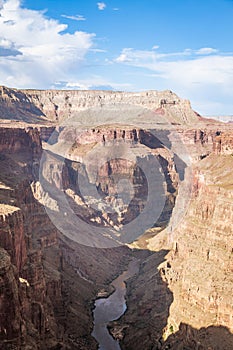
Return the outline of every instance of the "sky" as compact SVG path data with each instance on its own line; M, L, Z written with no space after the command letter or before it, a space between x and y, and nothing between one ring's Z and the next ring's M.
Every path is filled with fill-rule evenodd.
M233 115L233 0L108 0L104 1L84 0L0 0L0 85L18 88L51 89L92 89L126 91L171 90L182 98L189 99L194 110L203 115Z

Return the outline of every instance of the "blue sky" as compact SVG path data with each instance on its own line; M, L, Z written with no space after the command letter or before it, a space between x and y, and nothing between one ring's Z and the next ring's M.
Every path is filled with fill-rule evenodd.
M194 109L204 115L233 115L233 50L232 46L233 22L233 0L138 0L134 1L110 0L106 1L52 0L45 1L25 0L0 0L0 84L17 88L105 89L135 91L170 89L183 98L190 99Z

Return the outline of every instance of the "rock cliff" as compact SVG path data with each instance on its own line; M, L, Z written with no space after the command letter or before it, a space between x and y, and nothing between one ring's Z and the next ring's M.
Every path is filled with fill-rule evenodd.
M92 322L91 307L97 291L105 288L127 261L130 251L126 248L102 250L81 246L63 237L50 220L43 205L38 202L34 195L36 190L34 185L38 179L38 164L41 154L41 144L37 129L12 129L1 129L1 150L0 205L0 244L1 248L0 271L1 280L0 299L0 347L6 349L51 349L64 347L68 349L96 349L96 343L91 336Z
M216 150L216 145L220 144L220 134L213 135L212 143L212 152L207 156L193 164L193 175L191 183L191 195L185 215L179 216L179 211L183 205L183 197L187 189L181 190L176 199L176 205L168 228L155 236L149 232L139 240L137 246L149 247L153 250L160 250L163 246L171 251L165 256L165 261L158 261L158 252L145 261L140 274L130 281L128 297L129 309L119 322L112 325L112 332L118 334L121 329L122 349L139 349L143 348L164 349L220 349L229 350L233 347L232 292L232 271L233 267L232 250L233 242L232 238L233 220L232 214L233 196L232 168L233 162L230 147L233 137L231 133L222 134L221 138L225 146ZM162 282L166 283L165 294L161 293L162 287L158 287ZM156 308L163 305L161 313L156 313ZM135 295L140 301L135 308ZM166 322L165 328L161 323ZM138 333L144 335L137 337Z
M233 143L232 134L228 132L229 133L225 132L221 133L222 132L217 132L214 143L214 153L218 155L219 154L225 154L229 155L233 154Z
M2 120L0 130L0 346L4 349L65 349L94 350L98 347L91 333L93 327L92 310L94 300L100 291L111 292L110 282L124 269L132 256L137 256L141 261L139 273L127 282L127 311L123 317L110 325L111 333L120 340L122 349L166 349L231 350L233 346L232 291L232 254L233 192L232 173L233 133L230 126L203 119L192 110L188 101L183 100L170 91L133 93L96 91L53 91L19 90L0 87L0 116ZM140 227L147 231L128 247L124 245L98 249L98 232L120 234L123 227L138 217L137 225L133 226L133 232ZM146 220L153 219L147 228L142 215L150 194L155 198L162 187L164 201L160 215L151 214L155 201L147 213ZM86 226L69 225L69 214L59 201L61 194L71 210ZM153 177L152 160L156 162L159 178ZM43 156L49 158L41 174ZM93 238L92 244L85 244L87 235ZM160 183L151 187L150 178ZM77 240L74 232L82 237L82 242ZM123 243L133 242L130 235Z
M145 109L154 110L156 114L164 117L170 122L181 124L193 124L199 122L200 118L191 108L189 101L181 99L174 93L170 91L150 91L137 93L104 91L94 91L42 90L22 90L12 89L5 87L0 87L0 115L2 119L8 119L21 121L23 120L29 123L46 123L46 121L57 121L61 122L67 118L76 116L78 119L80 111L93 108L99 108L110 105L118 110L121 105L141 106Z
M194 172L192 195L187 214L173 234L173 241L174 247L168 259L170 267L164 271L166 278L171 282L170 286L174 294L174 302L170 309L169 319L175 330L180 321L188 323L196 328L212 325L224 325L233 330L232 307L232 280L231 276L233 267L232 252L233 241L232 237L233 188L231 171L233 163L232 156L226 155L217 156L211 155L199 163Z

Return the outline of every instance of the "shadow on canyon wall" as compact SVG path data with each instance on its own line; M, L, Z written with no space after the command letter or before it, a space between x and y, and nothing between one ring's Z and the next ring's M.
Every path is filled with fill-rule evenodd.
M165 350L169 349L174 350L233 350L233 335L225 326L212 326L196 329L187 324L181 323L177 332L173 332L173 327L167 324L170 306L173 301L173 295L166 282L164 282L158 269L159 265L165 261L165 257L169 251L161 250L148 257L142 262L139 274L127 282L127 304L128 308L125 314L117 321L112 322L109 328L111 333L120 340L122 350ZM166 327L166 334L170 334L164 342L163 336Z
M165 343L160 349L164 350L168 349L175 350L231 350L233 347L233 334L229 331L227 327L221 326L210 326L206 328L204 327L197 329L194 328L189 325L181 323L179 329L179 331L169 336L169 337ZM158 347L154 349L159 349Z
M42 120L46 120L46 117L42 110L35 105L28 97L24 92L18 90L1 87L2 93L4 96L3 98L0 93L0 109L1 119L4 119L17 121L21 121L25 122L29 124L37 123L41 123Z
M170 334L164 342L163 331L167 324L170 306L173 301L173 294L162 277L158 268L164 262L168 251L164 250L154 253L148 250L131 250L126 247L107 249L100 249L83 246L67 239L59 233L46 214L44 206L34 198L30 185L33 179L32 171L33 167L31 155L7 155L4 150L0 155L1 169L0 179L5 188L1 189L0 203L14 205L22 209L10 215L4 215L0 229L0 246L7 250L0 257L1 264L6 257L6 262L0 268L0 348L5 349L37 349L92 350L97 349L97 345L91 336L92 326L91 312L94 298L100 289L107 289L113 279L125 269L130 258L134 256L141 260L140 272L127 282L127 311L120 320L111 324L111 332L116 335L124 335L121 345L122 350L163 350L167 349L178 350L233 350L233 336L225 326L211 326L197 330L186 324L181 324L177 333L167 326ZM21 249L22 267L18 269L14 263L14 256L18 255ZM77 189L75 173L71 170L70 183Z

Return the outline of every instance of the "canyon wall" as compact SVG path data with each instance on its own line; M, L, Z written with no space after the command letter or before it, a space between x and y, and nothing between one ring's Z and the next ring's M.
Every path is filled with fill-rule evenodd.
M125 142L138 152L138 158L145 146L150 153L159 158L165 177L168 193L168 200L159 224L168 223L173 211L178 183L184 174L186 165L174 158L171 144L176 141L187 148L192 162L201 162L195 167L191 202L183 221L172 234L173 246L172 252L164 251L153 255L143 262L138 276L128 283L128 311L121 321L120 326L116 323L113 327L113 333L123 337L122 348L130 349L160 347L182 341L183 334L191 333L186 342L199 341L198 328L203 327L202 333L209 325L232 327L230 270L231 266L231 205L231 178L230 173L232 156L228 154L231 138L214 130L196 129L180 130L178 142L173 132L157 130L150 132L140 129L121 129L109 127L70 135L69 129L63 130L56 140L72 138L75 143L69 158L65 160L63 170L56 166L56 158L52 162L51 175L58 187L62 186L76 213L94 226L116 225L117 218L97 213L84 204L77 179L78 173L85 175L85 167L79 162L72 160L72 156L82 158L89 152L89 145L100 144L101 153L109 145L116 147L116 143ZM39 127L26 129L12 128L0 128L1 190L1 228L0 241L2 258L1 271L2 284L1 305L1 344L7 349L13 346L22 348L30 346L34 349L51 349L58 345L73 349L96 349L96 344L91 335L92 323L91 306L96 294L104 288L123 267L132 253L126 247L99 249L82 246L64 237L51 222L41 201L38 178L39 164L42 151L41 139L48 140L54 128ZM147 194L142 174L127 160L114 159L100 168L96 184L103 196L116 195L116 184L112 174L119 180L120 176L133 178L137 187L138 198L143 202L143 196ZM220 136L228 146L221 149L221 155L214 153L219 153ZM132 212L128 211L125 220L132 218ZM57 171L63 175L60 184ZM219 273L214 273L216 264L219 268Z
M1 129L0 156L1 167L0 186L0 244L1 248L0 271L0 347L6 349L53 349L57 348L76 349L96 349L96 341L91 337L92 323L92 317L91 310L95 296L99 290L106 289L109 283L123 267L128 259L129 250L123 247L112 249L98 249L81 246L64 237L51 222L43 206L34 197L35 185L38 180L38 165L42 151L37 129Z
M232 257L233 237L232 225L233 221L233 194L232 171L233 161L231 149L232 139L232 133L212 133L207 144L207 153L205 157L200 157L205 153L206 147L199 147L199 152L194 148L196 162L192 164L190 183L182 184L183 188L179 188L175 206L168 228L160 232L154 229L149 230L132 246L147 248L158 252L145 260L138 275L131 279L128 283L128 292L127 297L128 309L125 315L119 320L111 324L111 333L120 340L122 349L132 350L144 349L198 349L229 350L233 348L232 289L232 281L233 261ZM192 131L186 133L186 144L193 144L195 139L189 135L197 134ZM184 208L184 197L187 196L189 186L191 186L190 197L186 203L187 207ZM161 257L162 247L167 249ZM222 148L215 148L220 144L224 144ZM208 155L210 143L212 150Z
M165 108L168 106L169 110L177 115L183 123L196 120L196 115L191 109L189 101L180 99L178 96L170 91L151 91L139 93L118 92L106 91L46 91L24 90L23 92L28 96L29 100L39 108L49 119L56 120L62 120L76 114L81 110L96 107L101 107L109 104L117 106L120 104L142 106L146 108L153 109Z
M13 120L24 121L29 123L33 123L33 122L37 123L43 121L41 120L46 120L45 116L42 111L38 108L36 106L27 96L24 92L20 90L12 89L2 86L0 88L0 119L8 119Z
M111 333L120 340L122 349L133 350L150 349L231 350L233 346L232 291L232 258L233 186L232 182L233 152L232 133L229 126L204 120L191 109L189 102L181 99L171 91L134 93L95 91L55 91L19 90L0 87L0 116L3 120L0 134L0 347L7 349L65 349L94 350L98 346L91 336L93 302L100 291L105 294L113 290L108 285L126 266L132 256L137 256L142 260L139 273L127 282L127 311L121 319L110 325ZM157 159L163 174L166 197L164 208L154 227L132 244L131 249L125 246L103 249L80 244L62 234L53 223L48 213L39 181L40 160L43 153L42 146L50 152L50 162L47 169L51 182L62 191L74 213L87 223L94 240L97 229L118 228L140 215L147 201L148 187L146 176L135 163L142 164L152 158ZM117 211L109 214L105 209L94 210L91 204L86 202L78 180L80 176L96 186L100 198L113 203L117 202ZM119 202L117 184L123 178L132 183L133 201ZM126 153L103 162L105 152L108 148L115 151L119 145L125 145L135 153L132 159ZM81 125L90 114L79 114L92 108L98 108L97 118L91 127L83 125L82 129L73 127L73 121L79 120ZM58 216L66 214L54 195L48 198ZM69 140L71 145L64 157L62 166L57 161ZM96 177L91 179L94 164L101 164ZM133 107L133 118L125 112L125 105ZM116 119L118 111L125 114L119 126ZM185 177L191 170L191 183L187 185ZM66 120L71 120L66 129L60 124ZM145 122L145 129L134 122L139 120ZM109 114L104 114L106 106L111 106ZM151 113L142 114L143 108L150 109ZM88 157L96 147L98 152ZM87 122L92 124L92 114ZM183 202L190 195L190 200Z
M168 90L162 91L151 91L134 93L113 91L87 91L51 90L18 90L1 86L0 89L0 115L1 119L8 119L21 121L25 121L29 123L45 123L49 121L62 121L71 117L78 116L80 111L92 108L100 108L110 105L119 110L120 106L139 106L143 108L156 111L156 114L163 116L170 122L181 124L191 124L199 122L200 118L191 108L189 101L181 99L174 93Z
M174 294L174 302L171 307L169 319L175 330L180 322L188 323L196 328L211 325L224 325L233 331L232 306L232 272L233 267L232 252L233 242L232 238L233 206L232 168L233 162L232 156L224 154L217 156L212 154L198 164L194 171L192 195L187 214L172 234L174 248L168 258L171 267L165 270L165 277L170 281L169 286Z

